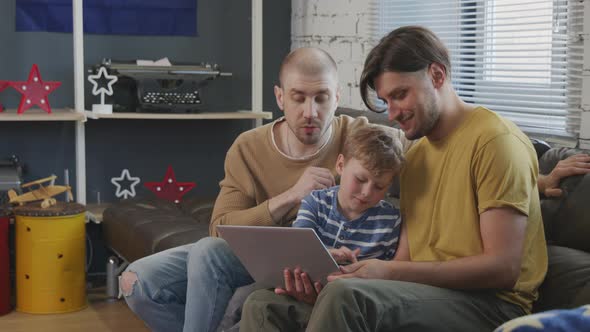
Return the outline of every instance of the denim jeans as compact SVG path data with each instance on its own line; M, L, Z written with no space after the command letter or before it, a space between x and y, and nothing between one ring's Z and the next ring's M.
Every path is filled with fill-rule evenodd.
M191 331L204 332L215 331L236 288L250 284L254 281L223 239L208 237L194 243L174 248L145 257L130 264L126 271L136 273L138 279L129 294L124 294L125 300L132 311L144 321L152 331Z

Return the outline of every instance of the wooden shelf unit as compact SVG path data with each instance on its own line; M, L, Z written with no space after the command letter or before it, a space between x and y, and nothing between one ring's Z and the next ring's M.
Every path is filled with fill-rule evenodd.
M84 65L83 10L82 1L72 1L73 32L72 30L74 57L74 109L67 108L53 109L51 115L39 109L31 109L22 114L17 114L15 109L7 109L0 113L0 121L72 121L75 125L76 187L76 201L86 205L86 154L85 123L88 118L95 119L176 119L217 120L250 119L255 121L255 126L261 126L263 119L272 119L272 113L259 111L244 111L217 113L171 114L127 113L102 114L98 115L84 109L85 102L84 87L86 80ZM262 81L263 73L262 68L263 64L262 59L263 50L262 43L263 39L262 32L262 0L252 0L252 97L252 110L262 110Z
M30 109L21 114L17 114L17 109L7 109L0 113L0 121L85 121L85 115L79 112L75 112L73 109L67 108L63 109L52 109L52 113L46 113L45 111L38 109Z
M86 117L90 119L157 119L161 120L172 119L170 120L179 119L212 120L252 119L272 119L272 112L256 112L243 110L245 111L229 112L219 112L197 113L131 113L115 112L111 114L100 114L89 111L85 111Z

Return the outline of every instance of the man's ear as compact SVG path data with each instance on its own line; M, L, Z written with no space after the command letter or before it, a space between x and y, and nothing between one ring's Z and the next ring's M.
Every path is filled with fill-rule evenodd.
M274 92L276 100L278 106L281 111L284 111L284 93L282 88L276 85L274 87Z
M432 63L429 68L429 76L430 76L433 83L433 86L437 89L441 87L444 83L446 81L447 75L445 69L443 65L438 63Z
M345 161L343 154L339 154L337 158L336 165L336 170L337 174L341 176L342 174Z

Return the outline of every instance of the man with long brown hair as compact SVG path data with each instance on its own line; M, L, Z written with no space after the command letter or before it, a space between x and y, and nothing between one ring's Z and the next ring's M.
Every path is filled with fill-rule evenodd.
M317 296L308 281L296 275L288 284L292 297L279 297L267 291L259 291L250 296L245 306L241 328L247 331L293 330L306 328L313 331L490 331L505 321L529 312L547 269L547 255L537 189L538 167L536 153L529 139L512 123L486 108L470 105L461 100L451 84L451 66L447 49L434 33L422 27L411 26L397 29L383 38L367 57L360 83L363 100L370 109L376 109L369 96L370 89L386 104L390 120L398 122L407 138L418 140L406 155L406 162L401 174L401 208L403 225L401 244L407 243L410 261L364 260L341 268L341 272L330 277L328 283Z

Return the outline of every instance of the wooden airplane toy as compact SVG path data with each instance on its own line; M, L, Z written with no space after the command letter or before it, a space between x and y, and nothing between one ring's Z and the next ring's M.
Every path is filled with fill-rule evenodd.
M46 208L55 205L57 201L53 197L67 191L69 200L73 200L73 196L71 191L71 187L66 185L53 185L57 176L53 175L48 177L30 182L22 185L21 188L30 190L23 194L19 195L13 190L8 191L9 200L11 204L15 204L22 205L30 202L41 201L41 207ZM48 186L44 184L49 182Z

